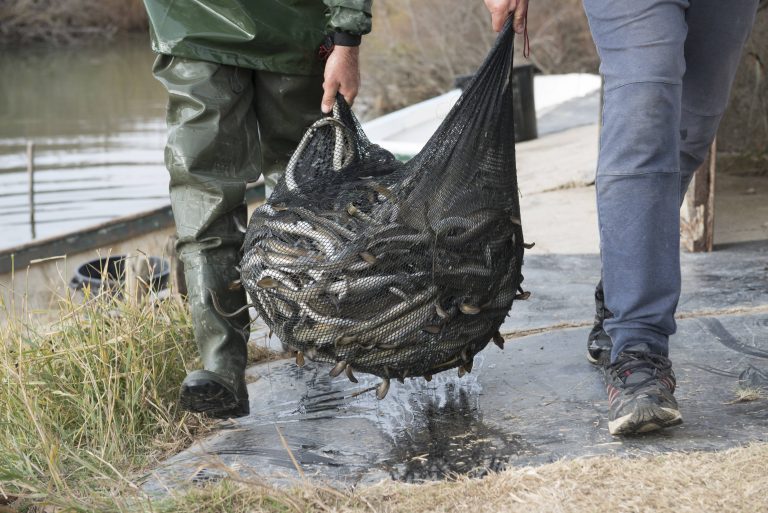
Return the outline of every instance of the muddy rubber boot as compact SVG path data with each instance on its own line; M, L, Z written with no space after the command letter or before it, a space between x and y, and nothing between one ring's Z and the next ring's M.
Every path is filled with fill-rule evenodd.
M194 254L182 254L188 290L188 299L195 337L204 369L191 372L182 383L180 393L180 405L187 411L206 414L217 418L240 417L249 414L249 405L245 377L249 317L247 309L231 317L227 316L243 308L246 302L244 290L239 285L239 274L236 268L239 258L238 254L230 250L211 250Z

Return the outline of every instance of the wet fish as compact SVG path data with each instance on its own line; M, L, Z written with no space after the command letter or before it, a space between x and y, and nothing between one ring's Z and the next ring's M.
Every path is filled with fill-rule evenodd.
M340 375L347 367L347 362L345 361L340 361L331 369L329 373L330 377L334 378Z
M479 313L480 313L481 309L477 306L466 303L463 303L459 305L459 310L463 313L469 315L475 315Z
M387 396L391 379L403 380L407 375L403 368L421 376L431 343L443 354L457 355L433 367L424 377L429 382L433 373L457 367L460 376L472 371L473 361L467 344L488 331L514 299L527 299L526 292L514 293L518 277L510 271L514 266L500 265L514 237L521 238L519 219L500 209L482 208L457 215L436 204L416 205L405 196L394 206L395 194L409 194L406 179L396 190L376 182L368 182L369 190L334 204L327 212L320 212L299 203L290 207L282 203L258 209L260 217L251 223L259 241L246 252L244 283L268 324L279 323L281 338L299 350L296 356L297 365L318 354L323 361L340 360L329 372L333 378L344 372L350 381L357 382L352 367L386 377L377 388L378 399ZM353 151L346 136L336 138L337 149ZM498 332L486 336L503 349L504 339ZM334 160L334 169L346 164L346 156ZM288 189L297 188L292 167ZM466 245L478 250L470 254L461 247ZM308 195L308 191L294 190L294 194ZM335 131L341 127L329 122Z
M356 336L352 336L342 335L337 337L334 343L338 347L343 347L358 342L359 338Z
M266 277L257 281L257 286L264 289L275 288L278 286L278 282L274 279L270 277Z
M503 350L504 348L505 341L502 335L497 331L493 336L493 341L499 348Z
M394 193L388 188L384 186L377 183L371 183L371 187L376 193L380 194L386 198L386 199L391 200L394 198Z
M244 234L247 232L247 228L243 223L239 217L240 216L234 216L234 221L236 228L239 232Z
M390 387L390 378L384 378L379 386L377 387L376 394L377 399L382 400L386 397Z
M377 260L375 256L369 252L365 251L360 253L359 254L360 258L364 260L366 262L373 265L377 262Z

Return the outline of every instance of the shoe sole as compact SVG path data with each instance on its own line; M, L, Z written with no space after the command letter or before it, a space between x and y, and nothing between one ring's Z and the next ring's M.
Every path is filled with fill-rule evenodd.
M649 408L645 407L636 410L626 415L609 422L608 428L611 435L629 435L646 433L665 428L681 424L683 421L680 413L677 409L660 407Z
M180 393L179 402L182 409L195 413L202 413L215 418L235 418L245 416L249 414L248 404L242 404L225 388L219 384L212 381L202 380L204 381L183 384Z

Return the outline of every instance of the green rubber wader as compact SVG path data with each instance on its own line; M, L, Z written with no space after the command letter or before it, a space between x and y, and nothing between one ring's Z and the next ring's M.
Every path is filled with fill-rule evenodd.
M248 222L245 198L246 182L257 180L263 172L268 188L274 186L306 129L319 117L322 94L322 76L285 75L160 54L153 68L154 75L169 91L167 119L169 133L164 160L170 174L170 195L178 236L177 251L183 263L194 333L204 368L225 378L241 398L247 395L244 379L249 331L248 311L230 318L221 315L214 307L211 295L215 295L223 312L234 312L247 304L244 289L232 283L240 277L236 267L239 263L244 235L241 229Z

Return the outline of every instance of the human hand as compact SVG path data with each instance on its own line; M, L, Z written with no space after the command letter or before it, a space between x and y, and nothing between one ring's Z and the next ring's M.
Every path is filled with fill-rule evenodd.
M495 32L499 32L503 28L504 24L510 13L514 13L513 28L516 33L522 33L525 28L526 18L528 7L528 0L484 0L486 5L492 16L492 27Z
M323 113L330 113L334 104L337 92L342 94L347 102L351 107L357 95L360 83L359 60L359 46L342 46L336 45L326 60L323 86L324 92L321 107Z

